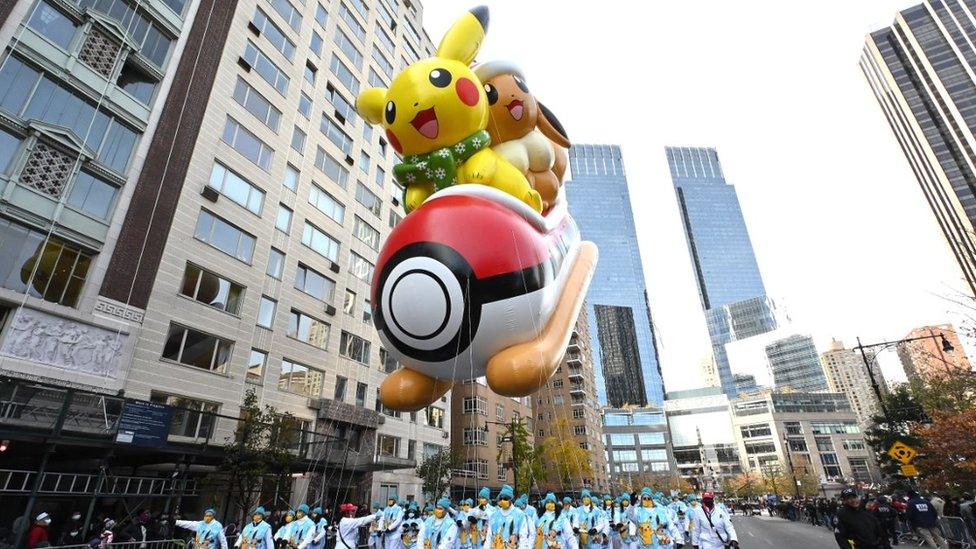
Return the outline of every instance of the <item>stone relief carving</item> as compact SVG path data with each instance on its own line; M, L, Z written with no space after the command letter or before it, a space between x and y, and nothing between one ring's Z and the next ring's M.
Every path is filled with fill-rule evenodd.
M55 366L73 371L113 378L118 376L121 353L128 335L61 318L35 310L22 307L14 313L0 352L8 356Z

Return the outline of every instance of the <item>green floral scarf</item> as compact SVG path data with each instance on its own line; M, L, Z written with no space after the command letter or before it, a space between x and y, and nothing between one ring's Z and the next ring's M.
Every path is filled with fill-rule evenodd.
M432 183L437 191L452 186L456 183L457 171L458 166L479 151L490 146L490 137L487 131L480 130L451 147L441 148L428 153L408 156L404 158L402 163L395 166L393 170L395 179L405 187L417 184Z

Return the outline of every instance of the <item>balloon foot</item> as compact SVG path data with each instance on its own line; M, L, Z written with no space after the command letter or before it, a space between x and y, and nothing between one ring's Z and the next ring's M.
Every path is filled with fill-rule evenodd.
M399 412L413 412L421 410L439 399L450 390L454 383L452 380L437 379L407 368L402 368L387 376L380 388L380 400L386 407Z

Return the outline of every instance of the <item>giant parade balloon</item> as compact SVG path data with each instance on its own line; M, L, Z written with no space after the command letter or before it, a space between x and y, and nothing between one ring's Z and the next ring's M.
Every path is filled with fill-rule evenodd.
M357 110L368 123L382 126L391 145L404 159L394 169L394 175L404 188L403 203L408 216L392 230L380 253L371 287L373 320L384 346L403 366L387 376L379 392L384 405L398 411L416 411L436 401L458 381L485 377L493 392L512 397L528 396L546 384L562 359L598 259L596 245L583 241L568 210L562 184L570 142L558 120L529 91L523 72L510 61L473 64L488 28L488 9L480 6L458 18L443 38L434 57L411 64L394 78L389 88L368 88L357 97Z

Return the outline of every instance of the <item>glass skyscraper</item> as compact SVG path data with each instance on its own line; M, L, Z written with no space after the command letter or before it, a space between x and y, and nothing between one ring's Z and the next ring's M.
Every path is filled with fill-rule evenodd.
M667 147L666 152L673 184L676 191L690 254L694 265L699 296L704 310L722 389L726 394L735 395L737 390L725 349L727 343L770 332L777 327L773 305L767 296L734 186L726 182L716 150L711 148Z
M587 297L587 307L599 402L618 407L626 404L663 406L663 388L654 332L648 305L641 258L637 240L626 177L619 145L573 145L569 153L573 180L565 184L570 210L579 225L583 238L595 242L600 249L600 257ZM635 387L633 380L642 380L643 388Z
M828 390L826 379L814 342L809 336L793 335L788 337L775 341L765 347L765 351L776 389L780 390L789 389L800 392L823 392Z
M976 155L973 150L976 121L976 81L971 77L976 66L976 27L973 23L974 2L930 0L902 11L893 25L869 34L860 61L861 69L907 159L972 292L976 293L976 173Z

